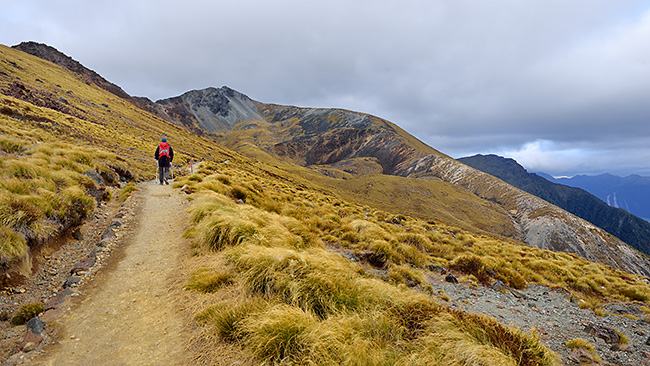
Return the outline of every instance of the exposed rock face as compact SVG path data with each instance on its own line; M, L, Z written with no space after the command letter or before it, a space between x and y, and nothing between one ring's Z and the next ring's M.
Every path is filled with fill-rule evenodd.
M650 276L650 258L599 228L537 197L516 188L498 179L444 156L429 155L400 172L403 176L418 176L431 175L452 183L461 185L480 197L500 203L511 213L520 226L524 240L527 244L545 249L574 253L591 261L603 263L628 272Z
M228 132L239 122L252 121L264 121L258 111L258 104L243 94L224 86L225 87L190 91L180 96L157 101L155 110L156 114L165 119L187 127L196 127L209 132Z
M281 136L286 136L283 141L276 143L273 147L273 151L276 155L289 157L306 165L315 165L334 164L347 159L367 157L374 158L382 166L384 174L394 174L399 165L437 151L427 146L427 150L423 151L406 139L400 136L397 126L373 116L336 109L305 109L293 107L267 106L263 111L265 119L276 129L282 130Z
M326 133L309 138L275 144L276 153L281 156L286 156L303 161L307 165L315 165L334 164L343 160L362 157L372 157L377 159L378 163L382 166L384 174L392 174L405 157L410 157L414 155L419 155L417 151L403 142L396 139L393 133L384 130L345 128L340 128L330 133Z

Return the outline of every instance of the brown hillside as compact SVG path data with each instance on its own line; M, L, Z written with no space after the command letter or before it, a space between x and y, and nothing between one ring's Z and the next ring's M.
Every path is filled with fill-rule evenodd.
M342 194L365 203L389 208L401 212L414 212L417 217L441 221L468 229L508 236L536 247L578 254L587 259L604 263L623 270L646 275L650 275L650 261L649 257L587 222L536 197L507 184L498 179L462 164L428 146L390 122L367 114L335 109L319 109L265 104L251 101L246 108L240 108L248 99L238 95L238 104L230 102L220 105L219 113L209 117L220 121L220 115L229 115L231 130L219 129L222 142L227 146L250 156L269 161L276 158L324 173L328 178L310 177L330 187L336 187ZM442 195L454 192L454 199L447 200L423 199L421 195L413 200L399 192L412 185L423 185L405 179L400 185L380 184L381 190L366 189L365 194L360 195L359 181L351 178L360 172L377 171L377 165L381 166L381 173L372 177L377 181L386 180L388 176L423 179L433 182L429 189ZM354 161L355 169L342 168L346 161ZM262 118L253 113L242 113L256 108ZM474 202L470 206L463 202Z

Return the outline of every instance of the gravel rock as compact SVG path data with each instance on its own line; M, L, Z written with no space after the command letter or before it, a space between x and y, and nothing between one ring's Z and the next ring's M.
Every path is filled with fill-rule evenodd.
M72 287L76 287L80 282L82 279L82 277L78 276L68 276L63 284L63 287L64 289Z
M644 355L650 354L650 341L647 337L650 332L650 323L644 320L646 316L643 312L639 304L621 302L605 305L625 310L626 314L597 316L591 308L581 309L567 290L532 284L525 289L517 291L509 288L504 284L493 284L493 286L472 286L465 283L455 284L446 282L446 277L432 273L424 283L432 286L434 295L440 289L451 299L447 302L441 299L440 303L447 303L450 308L491 316L504 326L514 326L526 332L536 332L543 344L561 356L564 365L577 365L569 358L573 354L574 359L583 359L590 356L582 356L567 347L566 343L573 339L582 338L594 345L598 354L603 360L603 364L619 364L641 366L650 366L650 359ZM611 348L613 344L605 342L603 338L595 337L585 330L590 325L597 325L625 335L629 340L629 344ZM586 358L583 364L590 364Z

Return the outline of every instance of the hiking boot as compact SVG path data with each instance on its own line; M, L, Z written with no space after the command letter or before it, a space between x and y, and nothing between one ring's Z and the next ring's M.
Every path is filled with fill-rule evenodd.
M164 181L164 183L168 185L169 184L166 178Z

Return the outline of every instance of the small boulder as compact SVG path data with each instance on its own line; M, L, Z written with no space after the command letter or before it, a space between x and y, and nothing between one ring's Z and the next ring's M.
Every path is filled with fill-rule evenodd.
M187 185L185 185L181 188L181 192L183 192L187 194L192 194L193 192L192 188L191 188Z
M354 254L345 252L346 253L342 253L341 255L346 258L353 262L359 262L360 260Z
M497 291L504 292L509 290L505 284L500 280L496 280L491 286L491 288Z
M448 282L455 284L459 283L459 282L454 275L450 273L445 277L445 281Z
M24 352L28 352L32 351L43 341L43 337L39 334L34 334L31 329L28 329L23 340L18 348Z
M81 273L79 272L86 272L92 267L93 267L96 261L96 250L92 250L89 254L85 259L80 262L75 264L71 270L69 274L74 275Z
M39 317L35 317L31 319L26 323L26 328L27 330L31 330L34 334L39 335L44 331L46 324Z
M600 364L594 357L593 355L586 350L582 348L575 348L569 356L568 359L573 362L580 365L596 365Z
M617 332L613 329L598 325L594 324L590 324L585 327L584 331L593 337L597 337L602 339L608 344L618 344L621 338Z
M83 175L85 175L92 179L95 184L99 186L103 186L104 185L104 181L103 177L96 171L94 170L90 170L83 173Z
M36 346L34 342L29 342L23 346L22 351L26 353L33 351L36 347Z
M50 309L55 309L65 302L66 298L73 292L71 289L67 288L67 289L60 290L57 294L48 300L44 307L45 312L46 311Z
M627 351L629 348L629 344L623 344L615 343L617 344L613 344L610 348L610 350L615 352L622 351Z
M115 236L115 233L112 227L108 227L101 236L101 240L108 239L106 240L110 239Z
M388 223L389 223L400 226L401 224L402 226L402 218L400 217L392 217L392 218L385 221Z
M83 235L80 229L78 228L72 232L72 237L76 240L83 240Z
M387 259L385 254L372 251L365 251L361 252L357 252L356 254L360 261L367 262L372 266L376 268L385 268L387 263Z

